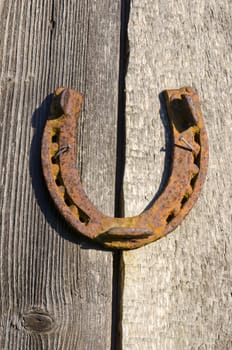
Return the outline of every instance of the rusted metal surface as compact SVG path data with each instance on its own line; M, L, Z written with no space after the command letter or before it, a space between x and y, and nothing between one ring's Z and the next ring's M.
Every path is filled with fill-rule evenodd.
M172 169L166 187L150 208L146 210L137 216L125 218L113 218L105 215L96 209L87 196L82 186L76 165L76 131L78 116L81 110L82 96L73 90L65 88L60 88L56 90L52 101L50 117L45 126L42 143L42 163L44 175L48 188L56 206L67 221L80 233L99 242L107 247L122 249L134 249L158 239L175 229L188 213L196 201L201 191L206 175L208 160L208 142L197 94L192 88L186 87L176 90L168 90L164 91L168 114L173 136L172 161Z

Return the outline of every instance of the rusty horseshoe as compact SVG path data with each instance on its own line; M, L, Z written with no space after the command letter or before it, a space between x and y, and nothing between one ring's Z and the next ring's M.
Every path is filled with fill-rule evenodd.
M82 103L82 96L78 93L71 89L61 87L56 90L53 97L49 118L46 123L43 134L41 155L43 172L48 189L55 204L68 223L80 233L99 242L107 247L121 249L132 249L145 245L162 237L176 228L193 206L201 191L206 175L208 160L208 141L197 94L192 88L186 87L180 89L164 91L165 98L169 121L172 131L172 163L170 176L163 191L150 207L137 216L125 218L113 218L105 215L97 210L87 196L82 186L76 165L76 132L77 122Z

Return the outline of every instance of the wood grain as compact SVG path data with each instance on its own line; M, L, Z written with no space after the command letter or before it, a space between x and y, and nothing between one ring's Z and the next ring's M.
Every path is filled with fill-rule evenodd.
M89 196L98 208L108 214L113 215L114 209L114 197L116 152L119 43L120 35L120 2L110 0L102 1L21 1L3 0L0 7L1 13L1 119L0 123L1 135L0 165L1 173L1 212L0 261L1 274L0 299L1 308L0 317L0 349L95 349L103 350L111 348L113 256L111 252L103 251L89 242L76 236L59 215L50 199L42 177L40 159L40 144L43 127L48 114L51 98L50 94L59 86L67 86L85 94L85 105L80 122L79 137L79 165L84 186Z
M146 247L133 251L124 253L124 261L125 277L123 295L123 313L122 324L123 350L157 350L197 349L202 350L230 350L232 346L232 319L231 315L232 303L232 253L232 245L231 234L232 230L231 143L230 139L232 129L231 116L232 102L231 95L232 77L231 72L232 40L231 1L199 0L156 1L148 0L143 1L133 0L131 7L128 32L130 53L126 85L126 163L124 189L125 211L126 216L138 213L146 207L160 186L165 165L165 154L162 150L165 146L165 116L162 108L160 113L159 93L166 88L176 88L187 85L197 88L209 136L210 150L210 159L208 175L203 193L194 208L178 229L167 237Z

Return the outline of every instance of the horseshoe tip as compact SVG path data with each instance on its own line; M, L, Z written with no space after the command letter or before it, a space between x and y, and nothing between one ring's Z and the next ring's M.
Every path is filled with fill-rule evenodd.
M71 115L69 116L75 115L80 112L82 104L83 98L81 95L74 90L64 87L60 87L56 89L54 93L53 98L50 109L50 119L58 118L59 117L64 114Z
M56 89L54 93L54 96L58 96L64 91L69 89L65 87L64 87L60 87Z

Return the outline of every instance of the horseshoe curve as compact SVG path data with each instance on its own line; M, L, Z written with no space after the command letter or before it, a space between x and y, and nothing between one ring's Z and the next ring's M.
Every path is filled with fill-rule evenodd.
M167 110L173 137L172 160L171 174L164 190L149 209L137 216L125 218L113 218L105 215L96 209L87 196L82 186L76 165L76 132L78 117L81 110L82 96L73 90L62 87L56 90L53 97L49 118L45 126L42 141L41 154L43 171L46 183L51 196L58 209L67 221L72 226L80 233L99 242L107 247L121 249L130 249L137 248L160 238L175 229L194 205L201 191L206 176L208 161L208 140L199 104L197 93L191 87L186 87L176 90L168 90L164 91Z

